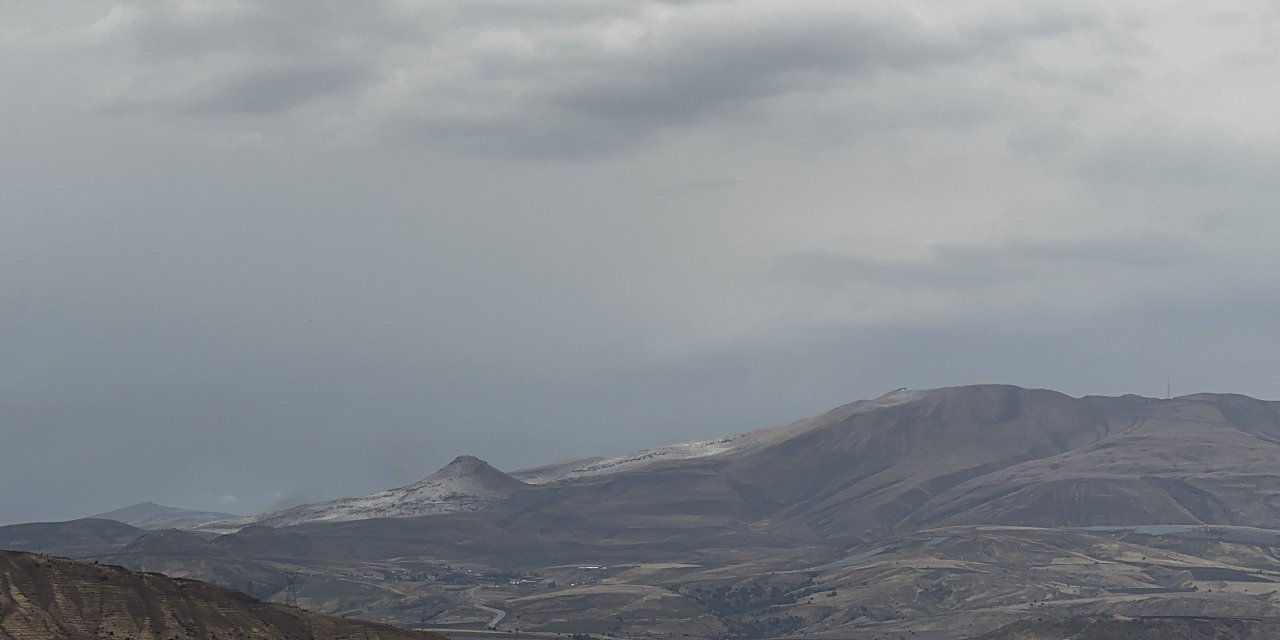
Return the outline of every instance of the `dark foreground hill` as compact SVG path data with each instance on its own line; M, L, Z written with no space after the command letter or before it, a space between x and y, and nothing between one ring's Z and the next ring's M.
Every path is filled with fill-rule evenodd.
M299 609L261 602L238 592L202 582L169 578L156 574L136 573L114 566L82 563L66 559L18 552L0 551L0 640L47 640L101 638L148 640L198 639L203 640L250 638L257 640L442 640L437 634L407 631L387 626L313 614Z
M1018 622L982 636L978 640L1270 640L1280 637L1280 622L1268 620L1198 618L1142 618L1086 617L1082 618L1055 618Z

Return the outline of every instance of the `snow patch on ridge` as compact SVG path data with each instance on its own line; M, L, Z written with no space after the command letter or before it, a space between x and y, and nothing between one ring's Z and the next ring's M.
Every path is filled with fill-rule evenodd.
M215 532L233 531L251 524L279 527L316 522L339 522L377 518L410 517L443 513L472 512L489 510L505 502L514 492L527 485L472 456L460 456L448 465L417 483L364 496L302 505L281 511L210 523L198 528Z
M740 434L646 449L620 456L594 461L585 465L573 468L566 472L539 476L526 477L526 481L536 484L556 480L613 473L641 467L662 461L691 459L714 456L740 450L744 440L750 434Z
M868 402L865 409L882 408L906 404L922 398L927 394L923 391L909 389L904 387L894 390Z

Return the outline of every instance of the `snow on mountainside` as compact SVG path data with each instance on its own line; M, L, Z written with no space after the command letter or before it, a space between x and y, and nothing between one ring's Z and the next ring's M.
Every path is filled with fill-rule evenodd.
M413 484L364 496L302 505L275 512L208 523L197 528L210 531L233 531L252 524L279 527L314 522L338 522L376 518L408 517L443 513L485 511L504 502L515 492L526 485L475 457L463 455L423 480Z
M876 398L848 404L820 416L799 421L788 425L763 429L751 432L646 449L610 458L592 458L549 465L512 472L512 476L530 484L542 484L576 478L603 475L642 468L659 462L700 458L745 452L801 433L838 413L849 414L908 403L923 397L924 392L901 388Z
M124 523L132 526L150 530L177 528L187 528L213 521L239 517L232 514L215 512L195 511L161 505L151 502L145 502L91 516L89 518L111 520Z
M610 458L592 458L513 472L512 476L531 484L540 484L567 479L608 474L640 468L659 462L707 457L741 450L752 434L739 434L646 449Z
M558 463L507 474L472 456L461 456L432 475L417 483L364 496L302 505L275 512L205 523L193 528L211 532L228 533L249 525L286 526L316 522L338 522L377 518L409 517L445 513L487 511L505 502L517 491L530 486L637 470L664 462L744 454L796 436L814 428L857 413L909 403L924 397L925 392L899 389L874 399L851 403L817 416L786 425L745 433L652 448L610 458L594 458Z

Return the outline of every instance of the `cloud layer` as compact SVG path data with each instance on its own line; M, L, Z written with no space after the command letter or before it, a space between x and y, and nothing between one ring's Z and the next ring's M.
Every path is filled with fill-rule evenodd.
M891 389L995 381L1099 394L1217 389L1280 397L1270 330L1280 299L1275 282L1280 133L1274 123L1278 13L1274 3L1241 1L1210 6L1096 2L872 2L720 0L634 0L294 2L20 3L0 9L0 65L14 96L0 104L0 428L0 486L33 488L0 494L0 514L9 521L70 517L147 499L195 508L257 510L288 502L357 493L414 480L463 452L512 468L766 426Z

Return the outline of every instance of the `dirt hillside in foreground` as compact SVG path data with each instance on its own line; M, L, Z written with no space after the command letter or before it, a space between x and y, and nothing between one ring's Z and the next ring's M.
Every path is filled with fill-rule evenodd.
M44 640L100 638L147 640L199 639L308 640L443 640L440 635L396 629L392 627L313 614L299 609L261 602L232 590L197 581L174 579L155 574L132 572L119 567L78 562L66 559L18 552L0 551L0 640Z

